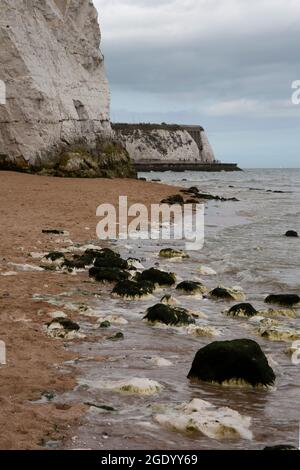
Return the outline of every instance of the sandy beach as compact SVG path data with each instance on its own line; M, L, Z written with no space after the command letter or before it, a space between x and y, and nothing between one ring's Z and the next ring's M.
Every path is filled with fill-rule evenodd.
M40 260L33 257L30 253L47 252L64 248L70 245L70 241L83 244L96 240L96 208L101 202L117 204L119 195L127 195L130 204L137 202L147 205L160 202L162 198L174 193L174 189L166 185L135 180L120 180L98 179L92 180L51 178L10 172L0 172L0 218L1 222L0 261L0 306L1 310L0 339L6 343L7 365L0 366L0 401L1 405L0 428L0 449L41 449L47 441L62 439L67 433L71 425L77 423L85 409L84 405L80 403L69 405L39 401L43 395L72 389L76 382L76 369L69 368L63 373L58 367L69 359L74 358L74 354L67 351L62 340L48 338L43 328L50 319L49 313L58 309L43 301L34 300L33 295L57 294L73 289L78 293L73 297L79 301L95 286L87 283L87 273L72 276L61 273L45 271L23 271L22 265L38 266ZM69 232L67 237L43 234L42 230L57 229ZM85 294L81 294L80 289L84 286ZM72 319L76 320L76 314L72 314Z

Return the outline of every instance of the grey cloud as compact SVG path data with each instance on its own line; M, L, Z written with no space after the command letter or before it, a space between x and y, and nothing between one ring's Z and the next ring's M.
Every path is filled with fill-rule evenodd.
M300 108L290 107L291 82L300 78L299 61L300 27L300 1L294 0L186 0L95 0L99 12L103 38L102 46L104 53L113 96L112 117L118 120L142 120L181 122L198 122L209 128L218 147L218 132L233 125L235 134L237 129L247 129L253 142L253 135L264 125L270 132L277 127L280 120L282 132L287 128L298 129L300 116ZM298 155L295 142L291 142L290 152L292 160Z

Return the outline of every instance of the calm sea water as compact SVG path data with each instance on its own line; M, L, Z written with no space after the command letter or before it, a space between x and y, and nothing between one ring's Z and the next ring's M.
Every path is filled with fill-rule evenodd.
M293 365L285 352L290 343L265 340L258 336L246 320L226 318L221 312L229 306L221 302L176 296L184 307L203 311L209 317L203 322L219 329L222 333L221 339L250 338L258 341L270 359L277 376L276 387L269 391L228 388L206 385L191 385L186 378L196 351L215 339L209 338L196 338L173 330L153 328L142 321L142 315L149 306L153 305L166 293L175 293L171 288L154 294L156 299L135 302L112 299L108 288L99 301L94 301L95 306L105 314L115 313L127 319L129 324L114 328L125 333L124 341L116 342L104 341L102 331L96 332L98 340L91 344L84 343L76 348L81 355L91 356L108 355L108 360L104 362L85 361L81 365L81 378L88 381L125 379L139 377L156 380L165 387L159 395L148 397L120 394L81 385L64 398L113 406L116 412L102 412L94 408L89 411L84 424L74 431L73 439L66 443L66 448L124 449L260 449L267 445L284 444L298 445L300 412L300 366ZM243 288L249 301L258 309L265 308L264 299L270 293L300 293L300 241L282 236L288 230L300 230L300 169L292 170L249 170L239 173L156 173L140 175L187 187L197 185L201 191L228 197L237 197L239 202L210 202L206 205L205 228L206 233L204 249L192 254L189 260L179 263L159 260L158 253L163 246L153 242L129 242L127 246L116 244L123 256L139 257L147 268L158 262L162 269L176 272L180 279L190 280L199 278L198 267L202 264L212 267L218 276L201 277L208 288L239 285ZM166 405L175 406L195 398L205 399L217 406L228 406L252 418L253 441L210 439L201 435L185 435L164 430L156 424L153 418L159 408ZM164 357L173 363L173 367L159 368L148 360L154 356ZM285 320L284 324L300 329L299 314L297 320Z

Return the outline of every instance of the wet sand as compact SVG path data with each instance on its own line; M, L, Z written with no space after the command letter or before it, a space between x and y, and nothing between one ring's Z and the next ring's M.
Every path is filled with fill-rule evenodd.
M36 294L58 294L74 289L72 300L81 301L96 289L92 283L88 283L86 274L74 276L46 271L23 271L9 263L39 265L39 260L29 256L33 252L48 252L69 246L70 242L85 243L96 240L96 207L102 203L117 204L119 195L127 195L129 204L138 202L148 206L175 192L170 186L133 180L94 180L62 179L6 172L0 172L0 219L1 223L0 244L0 340L6 342L7 354L7 365L0 365L0 401L1 405L0 426L0 449L41 449L47 441L60 440L66 435L71 426L79 421L86 407L75 401L71 404L44 402L32 403L41 399L44 393L60 393L72 389L76 381L76 368L72 366L59 367L65 362L75 357L75 353L70 353L64 345L64 340L49 339L42 327L51 319L49 313L59 309L43 301L37 301L32 298ZM57 229L68 231L70 235L66 237L42 234L43 229ZM15 275L2 275L14 271ZM72 314L72 319L76 320L76 314Z

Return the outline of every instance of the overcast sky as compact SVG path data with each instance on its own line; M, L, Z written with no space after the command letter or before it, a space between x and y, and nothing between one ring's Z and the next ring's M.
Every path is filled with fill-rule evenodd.
M161 122L199 124L205 127L218 158L226 162L237 161L244 167L300 167L300 106L292 104L292 82L300 79L300 0L94 0L98 9L102 35L102 49L110 82L112 98L112 120L126 122Z

